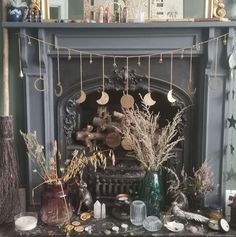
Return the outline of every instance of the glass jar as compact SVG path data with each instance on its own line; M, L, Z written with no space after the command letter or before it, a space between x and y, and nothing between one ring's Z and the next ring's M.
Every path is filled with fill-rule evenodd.
M214 220L218 220L221 219L223 214L222 213L222 208L219 206L215 205L211 205L210 207L209 205L209 218Z
M72 208L67 198L67 192L64 187L60 184L46 184L41 194L41 198L40 217L41 219L45 224L53 226L58 226L63 224L69 221L72 215Z
M137 226L141 226L142 225L144 220L147 216L147 212L145 203L143 201L139 200L136 200L132 202L130 206L130 219L131 223Z

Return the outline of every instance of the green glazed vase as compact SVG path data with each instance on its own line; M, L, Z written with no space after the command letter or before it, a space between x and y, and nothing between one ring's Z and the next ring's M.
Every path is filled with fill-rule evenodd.
M147 171L146 174L140 184L139 191L139 198L145 202L147 208L147 212L148 216L152 215L159 216L162 211L164 207L164 192L162 180L161 175L156 171Z

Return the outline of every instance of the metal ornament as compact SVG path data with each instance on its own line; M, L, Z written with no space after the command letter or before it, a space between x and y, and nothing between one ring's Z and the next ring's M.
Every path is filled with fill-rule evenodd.
M34 85L34 87L37 91L42 92L46 90L45 80L44 79L42 76L42 69L41 54L41 43L42 42L38 41L38 49L39 53L38 51L39 59L39 77L35 80ZM43 84L42 90L41 88L39 88L38 84L41 80Z
M141 59L139 55L137 64L140 68L141 64Z
M19 77L22 78L24 77L22 69L21 54L21 46L20 35L18 35L18 43L19 57L19 69L20 67Z
M116 59L116 57L114 57L113 60L113 67L114 69L117 68Z
M124 91L124 95L121 97L120 102L122 107L126 109L132 108L134 105L134 100L133 96L129 95L128 91L129 89L129 65L128 56L126 60L127 62L127 67L126 71L127 69L126 76L127 81L126 86L126 95Z
M72 50L68 49L68 61L70 61L72 57L71 56L71 51Z
M159 63L163 63L163 57L162 53L160 54Z
M102 73L103 85L102 94L100 98L100 99L97 100L97 103L101 105L104 105L108 103L109 101L109 96L105 91L105 59L103 55L102 60Z
M55 94L58 98L59 97L63 94L63 88L61 84L60 75L60 62L59 47L57 50L57 85L55 90Z
M93 58L91 52L90 54L90 58L89 63L92 64L93 62Z
M83 91L83 65L82 56L82 52L80 52L80 84L81 88L80 91L80 95L78 99L76 99L76 103L79 104L83 103L86 99L87 96L86 95L85 91Z
M151 66L150 67L151 63L151 58L149 55L148 62L148 93L144 96L143 100L145 104L145 105L150 106L152 106L157 102L155 101L151 98L150 81L151 75L150 76L151 72L150 74L151 68L150 70Z
M172 94L173 90L172 88L173 78L173 52L171 52L171 70L170 75L171 73L170 78L170 89L167 95L167 98L170 103L172 103L176 102L176 101L175 97L174 99Z
M188 92L190 95L194 95L196 92L196 88L193 89L192 73L192 58L193 60L192 51L192 47L190 50L190 62L189 77L188 88Z

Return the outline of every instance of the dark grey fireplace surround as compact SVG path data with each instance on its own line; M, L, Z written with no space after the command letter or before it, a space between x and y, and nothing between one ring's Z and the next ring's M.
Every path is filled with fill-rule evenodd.
M206 200L206 204L212 202L220 204L224 203L226 183L225 179L226 163L227 129L226 120L228 116L228 102L227 95L230 83L227 59L232 50L234 29L234 24L230 22L192 23L185 22L181 23L168 22L166 23L142 24L53 24L21 23L17 25L13 23L6 23L6 27L20 27L20 33L28 35L56 45L60 50L61 67L62 73L61 79L64 92L61 98L56 97L54 92L57 78L55 67L56 57L56 48L51 47L49 53L46 44L41 47L43 75L47 83L47 89L44 93L35 91L33 86L35 79L39 76L38 55L38 44L32 41L32 46L27 45L27 37L21 37L23 71L25 76L25 96L27 131L37 131L41 143L45 145L46 156L49 157L54 138L59 140L59 146L64 147L64 134L58 133L57 129L63 118L58 106L80 90L79 77L79 54L72 53L71 63L67 61L68 51L62 47L76 49L87 52L117 55L133 55L150 54L182 48L188 48L200 42L213 38L229 32L227 46L223 46L222 39L216 45L216 41L212 41L197 48L193 48L193 78L197 91L195 95L188 95L189 63L190 50L184 50L184 60L180 62L180 52L175 54L173 83L174 95L184 106L192 105L189 117L191 126L186 128L188 150L186 148L184 154L184 160L185 164L197 165L207 158L214 171L216 188ZM158 64L158 58L152 59L152 90L166 94L169 89L170 72L169 55L163 55L163 64ZM101 85L101 69L96 76L96 71L88 62L84 62L84 89L88 95ZM34 164L29 161L29 191L40 182L33 172ZM108 60L110 65L106 64L106 74L112 74L112 59ZM216 46L218 47L218 65L216 79L215 74ZM144 58L143 70L140 74L147 74L147 66ZM118 67L125 66L125 60L119 60ZM135 68L135 59L131 67ZM98 78L91 84L92 78ZM67 70L64 65L69 65ZM95 61L100 59L95 57Z

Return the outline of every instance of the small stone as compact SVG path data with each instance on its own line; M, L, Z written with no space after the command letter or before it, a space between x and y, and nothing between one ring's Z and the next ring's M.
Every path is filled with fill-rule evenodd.
M117 233L119 232L119 227L117 226L113 226L112 228L112 232L113 231Z
M111 233L111 231L107 229L106 229L103 231L105 235L110 235Z
M121 226L122 229L124 229L124 231L127 231L128 227L128 225L124 223L122 223Z

